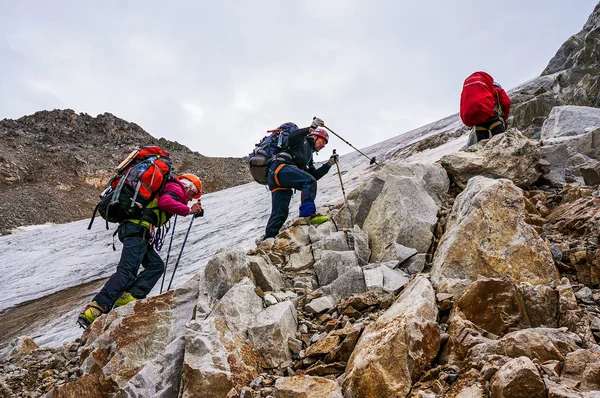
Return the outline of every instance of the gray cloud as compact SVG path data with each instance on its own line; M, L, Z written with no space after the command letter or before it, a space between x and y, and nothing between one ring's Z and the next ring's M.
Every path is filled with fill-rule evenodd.
M28 1L0 3L0 117L16 118L42 109L69 108L94 115L106 112L137 123L154 136L175 140L208 156L245 156L266 130L290 120L305 126L315 114L321 117L337 132L360 148L457 112L462 80L474 70L486 70L507 88L539 75L561 44L581 28L597 1L529 1L507 0L502 2L466 0L459 2L429 1L356 0L254 1L127 1L127 2ZM345 154L349 148L334 138L330 146Z

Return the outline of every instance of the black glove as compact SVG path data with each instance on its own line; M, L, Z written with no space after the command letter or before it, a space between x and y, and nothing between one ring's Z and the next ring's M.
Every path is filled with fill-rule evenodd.
M333 153L335 154L332 154L327 163L331 166L332 166L336 163L337 163L339 159L339 155L337 153Z

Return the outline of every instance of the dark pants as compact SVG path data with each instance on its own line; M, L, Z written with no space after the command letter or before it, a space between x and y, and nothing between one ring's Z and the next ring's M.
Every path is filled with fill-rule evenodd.
M494 116L485 122L475 126L476 130L477 142L482 141L480 140L488 139L498 134L504 133L506 129L504 122L499 116Z
M125 222L118 231L119 240L123 243L123 247L120 260L116 272L112 275L98 294L92 299L105 309L111 309L114 303L124 292L128 292L138 299L145 298L161 276L164 270L164 263L149 241L149 233L147 229L139 225L129 222ZM140 264L145 268L138 276Z
M268 178L268 186L272 193L272 207L271 214L266 229L266 233L264 239L275 237L286 220L289 213L289 206L293 192L292 189L296 189L301 191L301 201L299 212L299 217L307 217L313 215L316 211L315 200L317 192L317 181L312 175L293 166L287 164L283 167L275 174L278 164L274 163L270 166Z

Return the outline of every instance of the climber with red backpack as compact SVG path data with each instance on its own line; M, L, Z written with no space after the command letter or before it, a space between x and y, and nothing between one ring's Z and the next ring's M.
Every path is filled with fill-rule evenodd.
M100 291L78 316L78 324L85 329L99 316L108 312L113 308L146 297L164 272L164 263L156 251L160 248L160 231L172 215L186 216L190 214L203 216L203 210L199 201L190 207L186 204L191 200L200 198L202 191L201 180L195 174L183 174L175 178L170 178L170 160L167 153L155 147L146 147L130 158L125 166L117 168L118 173L103 192L99 205L100 213L108 222L119 222L116 233L123 246L121 257L115 273L108 280ZM140 264L145 268L138 274ZM112 206L107 205L112 202Z
M327 216L323 216L316 213L315 199L317 194L317 180L324 176L340 156L336 154L332 155L329 160L316 170L313 161L313 153L317 153L325 147L329 139L328 133L319 127L324 126L324 122L318 118L314 118L310 127L299 129L294 123L284 123L278 130L287 130L286 144L276 152L268 162L267 186L271 192L272 204L271 214L266 227L266 233L262 240L275 237L286 220L289 213L289 206L294 189L301 190L301 203L299 209L299 217L306 217L314 225L319 224L327 220Z
M475 127L477 142L505 132L508 126L508 119L510 112L511 101L503 88L486 72L478 71L470 75L464 82L460 100L460 116L464 124L468 127Z

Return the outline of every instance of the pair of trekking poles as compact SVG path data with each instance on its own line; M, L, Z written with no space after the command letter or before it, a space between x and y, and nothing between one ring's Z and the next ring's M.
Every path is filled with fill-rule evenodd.
M191 228L196 217L202 217L204 213L203 210L199 213L193 215L190 222L181 247L179 253L173 272L166 291L170 290L171 286L183 252L184 248L190 232ZM162 294L163 289L169 260L170 253L174 237L177 219L177 214L174 220L172 233L165 263L165 266L159 294Z

